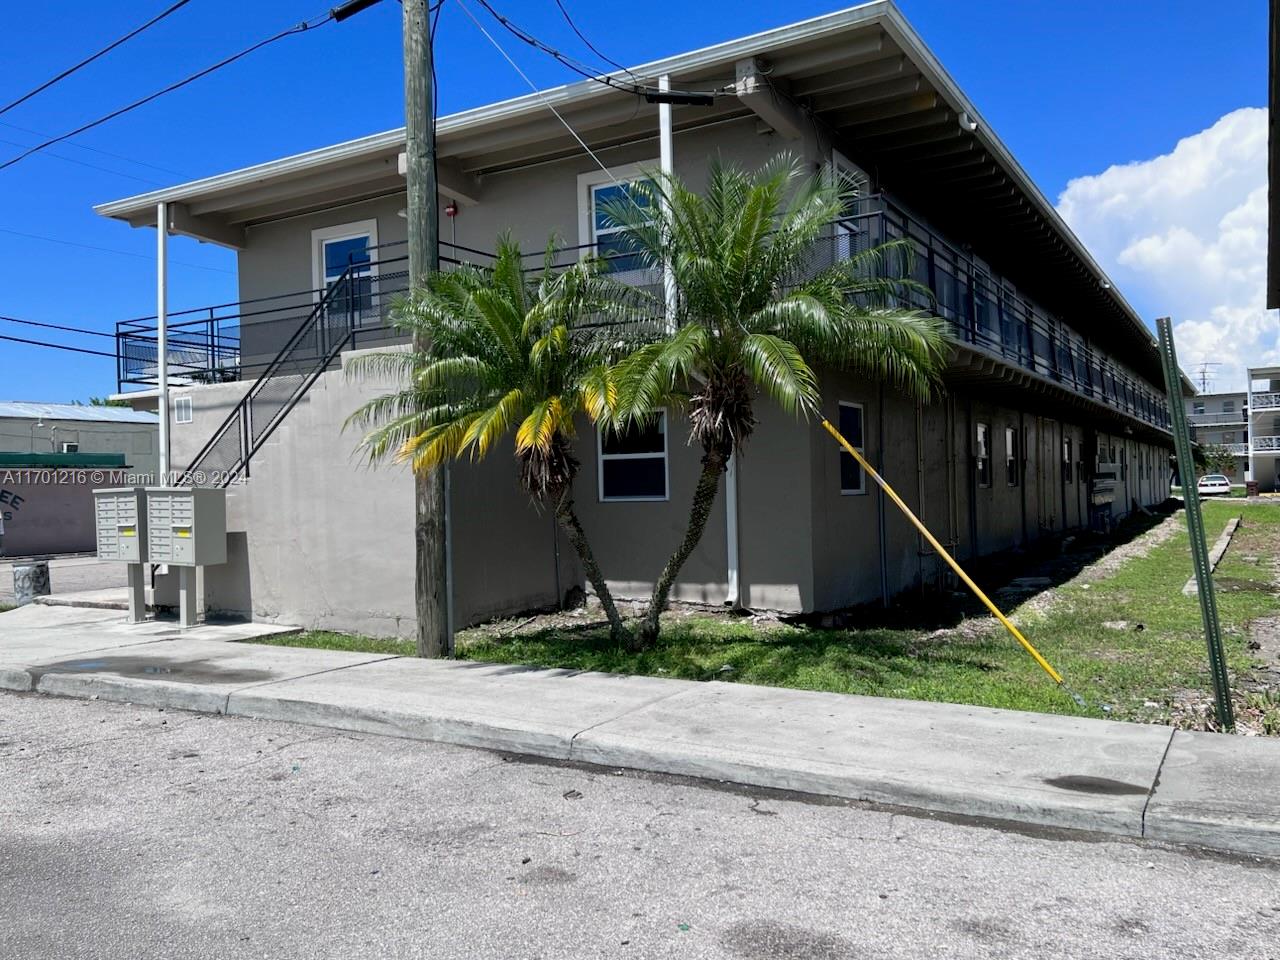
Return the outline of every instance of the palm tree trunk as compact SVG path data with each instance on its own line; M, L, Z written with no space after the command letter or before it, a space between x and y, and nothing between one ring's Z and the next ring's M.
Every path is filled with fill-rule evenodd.
M661 614L666 607L671 589L683 566L702 538L718 489L721 475L725 472L730 452L717 448L705 448L701 471L692 502L690 518L683 540L668 561L655 585L649 606L633 640L633 649L640 650L653 646L659 634Z
M630 635L622 620L600 568L595 559L588 540L575 511L571 484L566 484L554 498L556 517L578 555L587 578L596 592L609 622L611 639L621 647L630 641Z

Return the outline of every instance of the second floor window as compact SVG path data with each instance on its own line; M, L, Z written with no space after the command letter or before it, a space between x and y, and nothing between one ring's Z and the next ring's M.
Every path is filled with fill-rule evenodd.
M343 279L344 272L351 271L345 287L332 295L330 311L350 314L359 322L374 312L373 285L376 266L373 262L373 248L377 245L375 220L354 223L313 230L313 270L316 289L323 295Z
M1201 400L1196 400L1192 402L1192 411L1193 415L1199 415L1205 413L1205 402Z
M649 163L629 164L613 168L610 175L600 170L579 175L579 241L585 250L589 250L604 259L608 272L617 274L644 269L645 264L623 229L606 213L610 205L634 204L643 209L648 208L649 198L635 187L645 181L643 174L646 170L657 167L659 163L655 160Z
M1235 410L1235 404L1234 400L1224 400L1222 404L1223 413L1233 413Z

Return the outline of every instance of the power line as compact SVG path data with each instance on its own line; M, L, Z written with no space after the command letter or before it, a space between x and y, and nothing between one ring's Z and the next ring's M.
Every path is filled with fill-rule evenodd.
M60 160L91 169L155 186L165 186L159 181L117 171L107 167L80 160L57 153L45 152L42 156ZM0 143L25 148L28 144L1 138Z
M90 329L30 320L4 315L0 315L0 321L4 321L14 323L55 330L115 339L115 334Z
M586 47L608 64L628 74L633 83L638 83L635 76L630 69L612 59L600 51L583 33L576 24L565 6L561 0L554 0L563 17L577 37L581 40Z
M562 64L585 78L625 93L651 100L659 96L677 96L707 98L734 96L732 92L721 89L694 91L660 91L656 88L635 82L623 82L602 71L596 70L547 44L500 13L486 0L476 0L504 29L523 42L554 58Z
M108 358L114 360L118 358L116 354L79 347L33 340L3 335L0 335L0 340L15 342L23 344L72 352Z
M150 261L154 260L153 256L111 248L92 245L0 227L0 232L20 237L85 249L125 256ZM170 259L168 262L172 265L180 265L192 268L234 275L235 271L211 266Z
M74 141L68 140L66 144L77 149L83 150L176 176L189 178L190 174L126 156ZM44 132L21 126L4 121L0 121L0 126L38 137L46 138L53 135ZM17 144L22 146L26 144Z
M538 88L506 51L483 26L462 0L458 0L458 5L501 55L524 80L538 98L556 117L583 149L612 181L616 185L621 185L610 170ZM477 0L488 9L484 0Z
M329 12L289 28L256 43L214 64L184 78L162 89L79 127L65 134L51 138L0 164L1 171L48 147L71 138L96 127L179 89L220 69L268 45L294 34L318 27L334 19L333 14Z
M82 60L15 100L0 108L0 115L6 113L101 57L163 20L191 1L189 0L178 0L155 17L86 58Z

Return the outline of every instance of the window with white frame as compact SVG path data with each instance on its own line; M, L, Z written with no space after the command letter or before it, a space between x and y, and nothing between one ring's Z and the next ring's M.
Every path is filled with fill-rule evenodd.
M599 500L604 501L660 501L668 499L667 414L663 410L646 422L635 424L620 432L603 426L598 433L598 458Z
M312 230L313 283L319 297L325 295L350 270L349 278L343 288L332 295L329 309L332 314L348 314L354 323L365 323L376 315L374 296L377 267L372 254L377 244L377 222L373 219Z
M650 163L629 164L613 168L609 173L598 171L581 174L579 178L579 241L585 251L593 252L604 259L608 272L617 274L643 270L646 266L623 228L607 214L609 203L625 202L633 203L643 208L648 207L648 197L635 189L635 185L644 181L644 171L658 167L657 160Z
M192 422L193 418L192 397L176 397L174 403L174 422L180 424L187 424Z
M990 425L985 422L977 422L975 426L975 440L974 461L977 484L979 488L989 488L991 484L991 454Z
M864 452L864 409L862 404L840 401L838 413L838 428L840 433L860 454ZM839 456L840 489L842 495L860 495L866 492L866 480L864 470L851 454L842 451Z
M1020 462L1021 458L1020 447L1020 436L1018 428L1010 426L1005 429L1005 448L1006 482L1009 487L1016 487L1020 485L1021 473Z

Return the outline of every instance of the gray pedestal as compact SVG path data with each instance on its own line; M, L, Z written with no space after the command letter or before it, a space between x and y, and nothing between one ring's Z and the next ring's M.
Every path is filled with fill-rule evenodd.
M19 606L32 602L36 597L49 595L51 591L48 562L41 561L14 565L13 572L15 603Z

